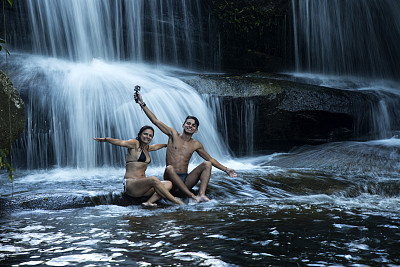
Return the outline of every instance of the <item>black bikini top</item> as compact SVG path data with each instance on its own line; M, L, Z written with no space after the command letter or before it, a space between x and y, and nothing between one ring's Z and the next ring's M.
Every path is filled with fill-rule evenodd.
M136 160L138 161L126 161L126 163L135 162L143 162L145 163L149 164L151 163L151 159L149 155L149 162L147 163L146 160L147 159L146 155L143 150L142 151L138 159Z
M145 162L146 164L146 156L144 152L143 153L143 149L137 161L140 162ZM151 157L148 163L149 165L151 162Z

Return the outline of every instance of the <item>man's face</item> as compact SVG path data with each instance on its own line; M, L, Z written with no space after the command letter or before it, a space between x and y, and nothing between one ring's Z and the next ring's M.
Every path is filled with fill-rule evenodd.
M183 125L182 127L186 133L193 134L196 132L197 132L198 129L194 119L187 119Z

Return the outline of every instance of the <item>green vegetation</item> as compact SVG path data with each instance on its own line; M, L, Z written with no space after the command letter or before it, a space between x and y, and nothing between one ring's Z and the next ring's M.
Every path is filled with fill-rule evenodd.
M213 0L211 7L215 27L219 34L218 45L221 51L222 68L242 70L247 72L260 70L265 71L275 71L281 67L287 54L286 29L288 6L289 0Z
M1 52L3 48L9 56L10 54L5 45L6 44L5 40L4 40L0 38L0 50Z
M280 16L274 8L265 6L265 4L261 4L257 1L241 1L215 0L215 12L225 28L227 27L236 34L241 34L256 30L262 35L272 27L277 25L277 21L273 17Z
M15 170L7 160L7 156L9 153L8 149L0 149L0 169L5 168L7 169L8 174L8 178L9 178L12 183L13 181L13 173ZM5 50L6 54L6 59L7 71L6 75L8 76L8 66L7 57L10 53L7 49L7 45L6 28L5 7L5 0L3 0L3 7L4 29L4 34L5 38L4 39L0 39L0 51ZM9 106L9 110L10 132L10 152L11 150L12 146L11 141L12 130L11 129L11 101L10 103L11 97L11 90L8 90ZM12 5L12 0L7 0L10 5L11 7ZM12 156L11 158L11 164L12 162Z
M8 173L8 177L12 183L13 180L13 173L15 170L9 163L7 160L8 150L4 149L0 149L0 169L5 168L6 168Z

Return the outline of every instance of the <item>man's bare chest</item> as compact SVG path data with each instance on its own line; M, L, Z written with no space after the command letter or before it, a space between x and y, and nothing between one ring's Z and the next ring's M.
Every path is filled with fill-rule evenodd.
M194 146L192 142L183 141L179 140L180 141L172 142L170 143L168 147L169 152L173 153L174 154L179 154L185 157L189 157L193 154L195 150Z

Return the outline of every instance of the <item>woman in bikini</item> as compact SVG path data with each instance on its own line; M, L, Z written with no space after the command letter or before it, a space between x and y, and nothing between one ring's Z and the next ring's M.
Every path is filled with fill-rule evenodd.
M172 183L169 181L161 181L155 176L146 177L145 172L151 160L149 153L151 151L155 151L167 146L166 144L158 144L150 145L154 135L154 129L150 126L143 126L140 130L136 139L125 140L121 140L107 137L103 138L94 138L95 141L102 142L108 142L114 145L120 146L128 148L126 160L126 172L124 178L125 193L132 197L137 197L150 196L150 198L145 202L141 204L145 206L156 206L155 202L162 197L169 200L174 203L181 205L184 203L177 199L168 191L172 189Z

